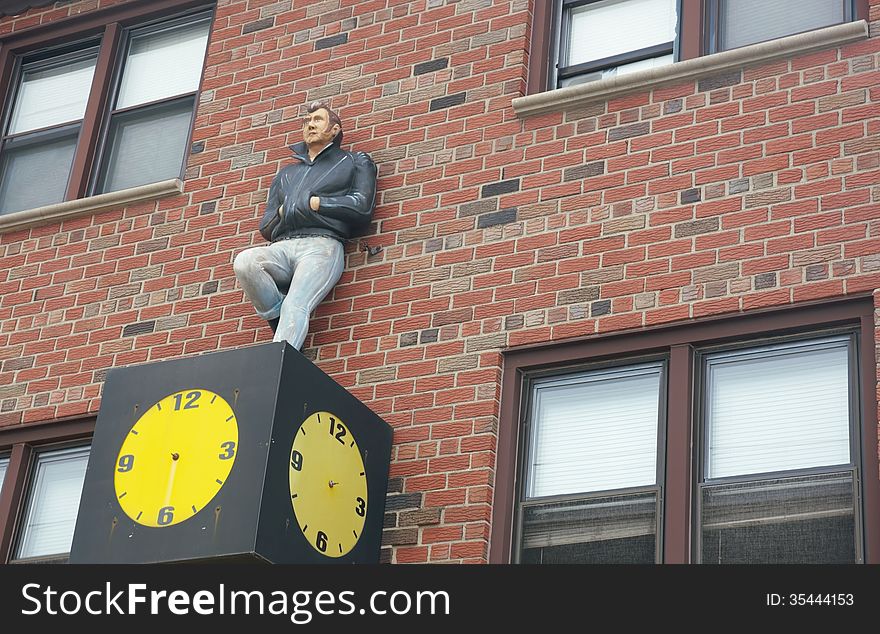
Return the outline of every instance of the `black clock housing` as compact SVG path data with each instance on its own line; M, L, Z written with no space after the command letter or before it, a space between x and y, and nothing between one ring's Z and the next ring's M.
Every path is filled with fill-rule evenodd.
M276 342L251 347L110 370L106 380L81 499L70 556L70 563L142 563L203 561L220 559L278 563L377 563L379 556L393 431L389 425L286 342ZM154 528L138 524L125 515L116 498L113 479L119 448L139 416L157 401L183 389L207 389L220 395L233 407L239 430L238 454L230 474L214 499L194 516L178 524ZM363 531L355 547L345 557L333 558L322 555L306 541L298 526L290 500L289 467L291 444L301 425L313 412L331 411L347 422L358 443L365 465L370 502Z

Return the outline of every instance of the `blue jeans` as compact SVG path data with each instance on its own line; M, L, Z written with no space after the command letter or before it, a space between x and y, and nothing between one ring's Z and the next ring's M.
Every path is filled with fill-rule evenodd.
M234 272L248 298L261 318L268 320L280 318L273 341L286 341L296 349L300 348L307 334L309 317L316 306L328 293L339 279L344 266L343 245L335 239L326 237L310 237L284 240L267 245L250 248L238 254L233 263Z

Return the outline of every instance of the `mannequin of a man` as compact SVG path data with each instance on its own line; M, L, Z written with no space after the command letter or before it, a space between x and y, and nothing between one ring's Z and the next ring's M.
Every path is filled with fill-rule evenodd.
M258 315L269 322L275 332L273 341L286 341L299 350L306 336L310 314L338 281L344 266L344 241L370 223L375 203L377 168L368 154L347 152L340 148L343 134L340 119L324 102L311 103L303 128L303 141L292 146L296 162L283 168L272 181L265 211L259 227L261 235L272 244L250 248L238 254L233 265L235 274Z

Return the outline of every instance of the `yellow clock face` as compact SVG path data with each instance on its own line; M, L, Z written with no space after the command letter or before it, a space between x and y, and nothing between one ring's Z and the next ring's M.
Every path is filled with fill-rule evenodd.
M302 424L292 445L289 468L289 479L291 500L297 522L308 542L319 552L326 556L336 558L344 556L353 549L363 531L367 510L367 479L360 449L348 426L334 414L322 411L312 414Z
M211 501L228 478L238 451L238 426L233 410L221 396L208 390L195 388L178 391L160 400L141 415L124 440L115 464L114 483L117 500L127 516L139 524L150 527L163 527L175 525L192 517Z

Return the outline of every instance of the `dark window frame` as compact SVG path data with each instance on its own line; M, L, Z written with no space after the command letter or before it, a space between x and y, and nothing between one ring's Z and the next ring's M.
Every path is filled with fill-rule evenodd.
M130 30L181 17L210 13L213 22L217 4L209 0L152 0L148 3L129 3L62 20L38 27L0 37L0 86L9 86L5 93L0 93L0 105L4 125L0 132L4 133L18 84L22 59L35 55L50 55L55 51L76 50L77 46L98 42L100 47L94 76L79 134L64 201L79 199L93 195L98 179L97 170L109 126L112 100L120 76ZM193 115L185 147L190 146L202 82L195 94ZM182 155L180 175L184 174L189 153ZM203 62L202 77L207 63L207 53Z
M586 361L607 362L626 357L646 358L650 355L667 355L669 359L663 533L663 561L667 563L691 563L694 559L691 534L694 526L695 462L690 446L696 432L698 399L695 382L696 352L711 345L736 345L745 341L754 342L763 338L809 335L838 328L858 330L858 365L861 474L878 474L878 446L876 376L874 341L873 299L869 296L855 296L844 300L803 304L693 321L689 323L603 335L561 343L528 346L504 352L492 526L490 538L490 563L507 563L513 560L515 524L521 475L519 459L522 443L526 379L529 374L577 367ZM880 564L880 478L862 476L862 522L865 562Z
M27 503L27 497L34 471L36 454L44 451L84 445L92 439L95 425L95 417L67 419L0 430L0 455L8 456L10 460L0 494L0 564L9 563L14 556L14 548ZM66 560L66 557L48 556L50 557L21 560L28 562Z
M526 94L535 94L556 88L557 80L556 66L560 57L559 53L561 34L561 2L571 2L575 0L534 1ZM717 12L717 0L678 0L679 28L675 52L675 62L696 58L716 52L713 42L717 41L717 36L712 36L709 29L717 29L717 20L712 19L712 11ZM851 20L867 20L869 15L869 0L851 0Z

